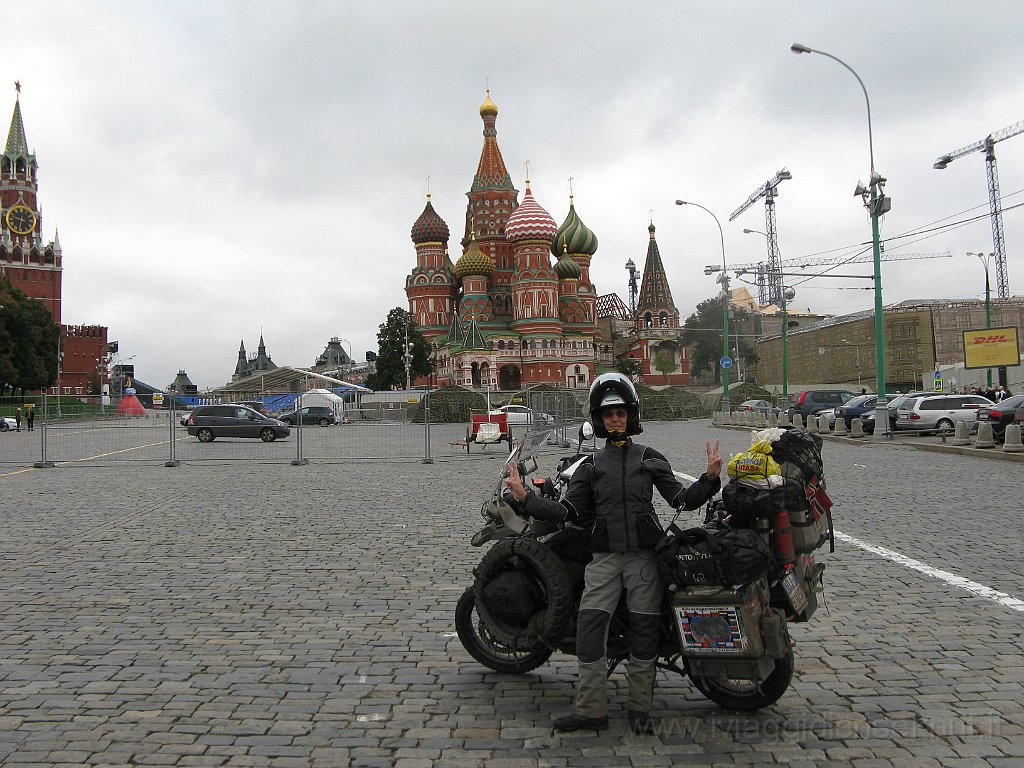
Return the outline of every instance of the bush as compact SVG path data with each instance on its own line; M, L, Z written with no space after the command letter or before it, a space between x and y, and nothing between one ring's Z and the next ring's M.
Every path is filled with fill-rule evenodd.
M638 394L640 398L642 419L655 421L662 420L674 420L706 417L710 414L707 409L703 407L698 396L680 386L673 386L660 390L655 390L642 384L637 387Z

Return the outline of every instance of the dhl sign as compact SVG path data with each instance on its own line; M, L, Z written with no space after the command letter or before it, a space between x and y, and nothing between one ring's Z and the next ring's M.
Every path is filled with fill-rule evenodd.
M1015 327L994 328L967 330L963 332L965 368L974 369L1020 365L1019 336L1019 329Z

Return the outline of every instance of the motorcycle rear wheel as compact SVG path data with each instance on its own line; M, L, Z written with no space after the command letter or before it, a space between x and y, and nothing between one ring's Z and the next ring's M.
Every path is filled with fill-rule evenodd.
M723 708L744 711L755 711L771 705L780 699L791 683L794 671L794 654L791 648L784 657L777 659L775 669L764 681L758 684L752 681L691 676L692 681L696 688L706 697Z
M544 646L537 646L526 649L517 649L504 644L491 634L476 609L476 600L473 587L468 587L458 600L455 614L457 634L464 647L476 661L497 672L511 674L528 672L544 664L552 656L553 650Z

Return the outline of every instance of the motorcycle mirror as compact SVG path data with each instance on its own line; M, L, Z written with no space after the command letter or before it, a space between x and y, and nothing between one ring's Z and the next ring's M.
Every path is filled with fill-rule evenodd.
M581 426L579 432L579 440L581 444L594 438L594 432L593 425L589 421L585 421Z

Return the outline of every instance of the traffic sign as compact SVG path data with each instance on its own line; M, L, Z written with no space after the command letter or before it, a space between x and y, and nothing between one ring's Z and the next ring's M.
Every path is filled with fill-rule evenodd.
M733 361L729 356L725 356L720 359L720 364L722 368L727 369L733 366Z
M933 384L933 390L937 392L943 392L943 383L941 378L935 377Z

